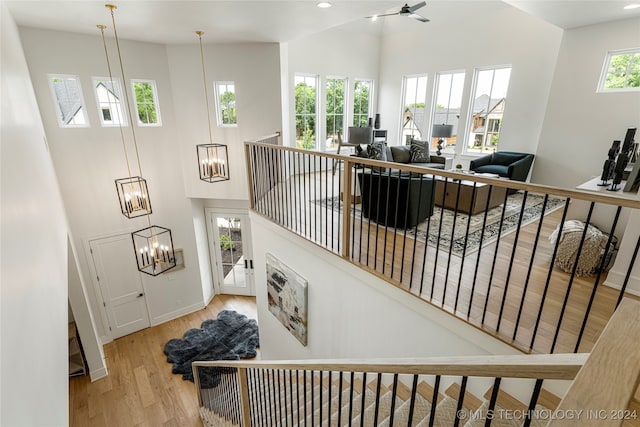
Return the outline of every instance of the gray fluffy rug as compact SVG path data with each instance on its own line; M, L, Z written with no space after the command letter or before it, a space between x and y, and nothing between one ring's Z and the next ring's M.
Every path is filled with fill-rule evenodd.
M164 347L164 352L167 356L167 361L173 363L172 374L182 374L184 380L194 381L191 363L195 361L230 360L238 360L242 358L254 358L257 354L256 349L259 345L258 325L256 321L234 311L225 310L219 313L216 320L210 319L204 321L199 329L189 329L184 335L182 339L176 338L169 340ZM220 379L220 373L234 370L224 369L206 368L201 370L200 381L201 387L208 388L216 386Z

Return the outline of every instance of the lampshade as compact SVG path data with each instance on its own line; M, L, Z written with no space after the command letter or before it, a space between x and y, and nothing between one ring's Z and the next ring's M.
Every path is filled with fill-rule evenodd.
M152 276L156 276L176 266L174 248L170 229L154 225L132 233L133 244L136 255L138 270Z
M452 136L453 132L453 125L441 124L443 125L433 125L432 130L432 137L437 138L449 138Z
M139 216L151 214L152 210L146 180L140 177L136 176L134 177L117 179L115 181L122 214L128 218L134 218Z
M223 144L201 144L196 146L199 168L199 173L200 179L210 183L225 180L229 180L228 155L227 146Z

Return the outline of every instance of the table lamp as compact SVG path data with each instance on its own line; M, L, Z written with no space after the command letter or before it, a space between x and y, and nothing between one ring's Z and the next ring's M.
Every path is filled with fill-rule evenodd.
M437 149L436 154L440 157L443 146L444 139L452 137L453 131L453 125L441 124L443 125L433 125L432 130L432 138L439 138L437 145Z

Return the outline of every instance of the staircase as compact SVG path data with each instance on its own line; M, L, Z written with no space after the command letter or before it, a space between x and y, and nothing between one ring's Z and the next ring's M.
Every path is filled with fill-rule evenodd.
M590 354L546 354L495 356L464 356L440 358L385 360L204 361L192 363L202 422L206 426L274 426L278 427L317 426L321 427L454 426L474 427L479 426L605 426L638 425L638 401L634 397L640 382L640 301L624 299L611 319Z

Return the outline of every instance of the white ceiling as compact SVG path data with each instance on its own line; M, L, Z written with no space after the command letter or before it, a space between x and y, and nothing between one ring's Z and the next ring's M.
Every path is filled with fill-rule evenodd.
M203 40L207 42L282 42L352 22L351 26L363 30L380 31L381 25L371 25L363 16L397 11L404 1L374 0L330 0L333 6L327 9L316 8L316 0L285 0L281 1L261 0L238 0L160 1L120 0L114 3L119 7L114 14L120 38L165 44L196 43L198 39L193 31L200 30L205 32ZM4 1L18 25L98 35L97 24L111 25L111 13L104 7L105 1L87 0L64 1L52 0ZM555 25L566 29L603 22L640 16L640 8L633 10L623 10L624 5L638 0L595 0L591 1L575 0L503 0L508 4ZM440 19L455 19L455 12L463 3L450 0L432 0L420 12L423 16ZM430 5L435 13L451 5L452 14L430 14ZM492 3L481 0L471 0L476 7ZM430 25L407 20L409 25Z

